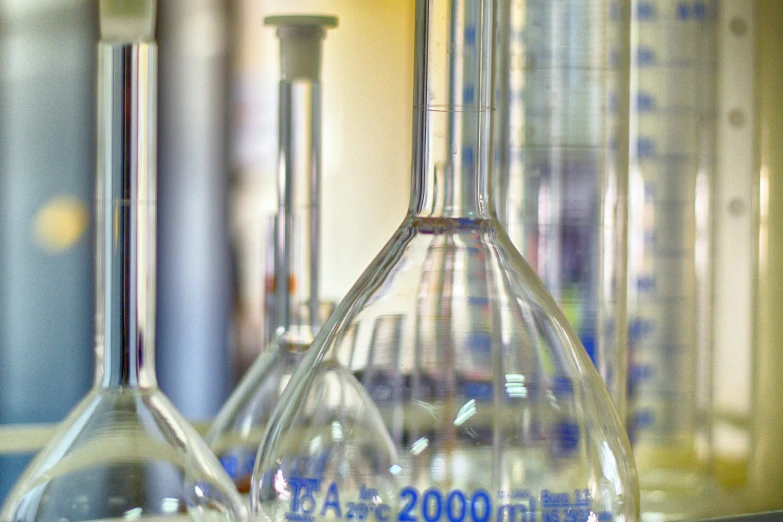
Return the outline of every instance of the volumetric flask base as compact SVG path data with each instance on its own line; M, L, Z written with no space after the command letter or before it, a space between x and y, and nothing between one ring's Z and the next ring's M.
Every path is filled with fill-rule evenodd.
M57 520L165 519L217 521L243 520L235 508L239 503L236 493L206 445L159 390L125 389L94 389L79 405L63 424L50 445L38 455L21 479L8 501L0 518L4 521Z
M354 504L374 511L367 519L383 520L387 516L433 516L446 508L465 515L473 508L472 520L503 520L503 513L579 513L602 520L635 520L635 481L626 440L604 386L576 336L533 272L516 252L495 219L413 218L407 220L320 333L282 397L258 457L252 500L269 520L284 520L296 515L337 515Z
M241 494L246 495L250 492L251 477L256 454L269 418L291 376L302 358L302 354L309 346L310 338L305 345L279 341L265 350L248 370L245 376L217 417L206 439L210 447L234 482Z

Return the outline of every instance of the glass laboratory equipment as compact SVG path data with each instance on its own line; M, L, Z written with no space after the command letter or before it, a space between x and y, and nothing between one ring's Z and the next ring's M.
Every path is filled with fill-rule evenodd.
M242 493L249 493L253 467L258 447L272 411L304 352L311 344L320 324L319 280L321 109L320 78L321 46L327 29L337 27L337 18L326 16L275 16L266 18L266 24L276 27L280 41L282 78L280 82L279 142L280 152L279 195L279 211L274 221L275 235L274 255L275 329L272 341L249 369L237 388L219 413L207 437L208 442Z
M402 224L317 335L276 406L257 454L250 497L253 514L263 520L320 520L340 517L382 521L445 520L637 520L638 506L635 471L625 432L603 383L570 325L533 271L514 248L495 216L492 180L493 61L496 16L494 0L420 0L416 6L416 76L414 122L413 185L409 211Z
M0 515L2 521L164 519L243 521L248 514L235 488L210 450L157 387L155 372L155 300L157 60L153 38L154 2L114 4L105 0L101 5L103 37L98 49L98 99L97 259L96 276L97 293L95 342L96 366L94 386L59 428L52 440L32 462L11 493Z
M508 11L500 24L502 39L498 74L501 114L498 118L498 155L499 217L506 222L509 236L566 314L605 381L620 413L625 409L627 364L626 349L626 238L628 165L627 145L630 2L613 0L529 0L499 2Z
M647 520L680 520L734 513L736 506L710 475L711 317L712 197L715 154L715 31L718 3L710 0L662 1L637 0L633 1L630 141L629 224L629 409L628 426L640 475L642 519Z

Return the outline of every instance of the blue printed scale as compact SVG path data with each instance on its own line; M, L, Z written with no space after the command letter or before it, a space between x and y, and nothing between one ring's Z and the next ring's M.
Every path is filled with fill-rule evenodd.
M709 80L714 62L710 39L716 20L716 4L711 0L636 0L633 11L634 19L631 125L631 143L629 293L629 347L630 353L629 396L629 429L635 444L665 444L684 445L695 438L698 427L698 351L703 340L699 327L705 314L704 283L698 271L700 249L706 238L706 222L696 214L698 202L709 200L709 176L712 157L708 127L714 109Z

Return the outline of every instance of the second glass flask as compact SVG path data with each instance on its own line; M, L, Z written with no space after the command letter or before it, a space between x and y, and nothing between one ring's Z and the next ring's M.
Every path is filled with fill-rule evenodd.
M256 452L271 412L319 326L319 260L321 169L321 121L320 70L321 46L327 29L337 27L337 17L284 15L268 17L265 24L276 28L281 42L281 67L279 128L280 140L280 171L278 177L278 212L274 220L274 244L273 249L275 272L273 290L275 298L271 308L273 332L268 332L269 342L219 413L206 439L242 494L249 493Z
M515 249L496 217L492 187L493 72L497 2L493 0L418 0L416 10L416 78L412 193L409 211L398 230L367 269L314 340L275 409L256 458L250 501L255 515L263 520L308 520L338 518L385 521L594 520L637 520L638 488L628 440L603 383L578 338L534 272Z

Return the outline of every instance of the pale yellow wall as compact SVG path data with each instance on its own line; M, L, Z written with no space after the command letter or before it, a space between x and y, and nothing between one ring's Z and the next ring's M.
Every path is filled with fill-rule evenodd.
M339 301L391 235L404 216L409 196L413 71L413 0L242 0L237 6L238 32L235 36L238 46L235 89L237 108L235 115L236 146L234 158L241 180L234 205L235 231L239 233L243 265L249 267L243 274L246 305L256 313L260 308L263 219L276 208L275 156L277 149L277 88L279 77L278 41L272 29L263 27L263 18L271 14L309 13L338 15L340 27L329 32L324 43L323 83L323 126L322 297Z
M783 509L783 446L780 439L783 434L783 329L783 109L780 96L783 91L783 40L779 32L783 26L783 11L779 0L756 0L756 31L757 66L756 70L757 136L759 180L759 268L756 302L756 349L753 375L754 407L752 426L754 438L749 471L748 492L749 507L753 510Z

